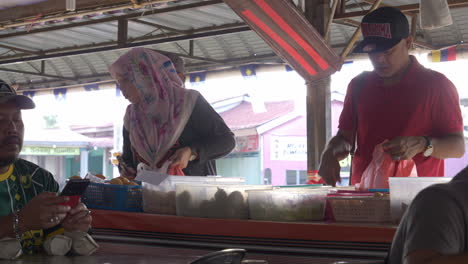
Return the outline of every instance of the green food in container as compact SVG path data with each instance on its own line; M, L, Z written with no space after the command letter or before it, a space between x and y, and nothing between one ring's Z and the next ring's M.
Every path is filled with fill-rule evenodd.
M326 190L303 189L294 188L290 189L260 190L247 191L249 192L248 200L251 219L257 220L282 221L319 221L324 219L325 203L325 199L327 194Z

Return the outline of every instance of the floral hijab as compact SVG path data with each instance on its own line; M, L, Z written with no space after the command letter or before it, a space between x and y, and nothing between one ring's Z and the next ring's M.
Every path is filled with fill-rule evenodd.
M134 150L145 160L152 169L156 169L158 163L172 146L177 142L192 112L198 93L192 90L185 89L171 61L165 56L155 51L144 48L135 48L123 55L115 62L111 66L109 70L114 79L120 75L135 86L142 100L137 104L131 104L127 107L124 119L124 127L129 131L130 141Z

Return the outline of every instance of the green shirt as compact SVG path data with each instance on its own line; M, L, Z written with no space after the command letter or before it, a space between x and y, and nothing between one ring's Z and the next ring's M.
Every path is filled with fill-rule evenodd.
M12 164L6 173L0 174L0 217L9 215L17 209L21 209L35 196L43 192L59 192L59 186L51 173L30 162L22 159L19 159ZM48 233L47 231L39 230L34 230L24 233L22 241L23 249L24 253L29 254L36 252L41 245L44 239L44 233Z

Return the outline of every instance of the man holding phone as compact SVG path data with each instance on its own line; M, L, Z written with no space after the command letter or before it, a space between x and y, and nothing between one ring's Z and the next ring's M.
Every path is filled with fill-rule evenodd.
M78 231L87 232L91 225L92 218L89 210L80 202L73 209L68 205L69 197L65 196L58 196L59 187L52 174L44 169L30 162L19 158L19 154L23 146L24 126L21 115L21 109L32 109L36 106L31 99L22 95L17 95L15 90L6 83L0 79L0 240L6 238L15 238L20 241L25 254L33 254L39 251L50 230L56 231L61 226L64 231L73 232Z

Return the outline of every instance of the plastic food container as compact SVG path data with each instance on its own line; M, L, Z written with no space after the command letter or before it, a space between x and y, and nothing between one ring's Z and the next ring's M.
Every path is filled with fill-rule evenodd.
M391 207L391 211L392 221L398 222L401 218L404 212L411 202L420 191L434 184L447 183L453 178L443 177L389 177L390 195Z
M335 194L335 195L327 197L327 202L332 211L334 220L338 222L353 222L376 223L383 223L391 221L390 212L390 200L388 195L376 197L373 193L368 195L364 194L359 195L355 194Z
M196 185L180 184L176 184L176 207L178 216L213 218L244 219L249 219L249 214L248 203L247 199L248 195L247 190L256 189L271 189L272 187L268 185L223 185L201 184Z
M199 184L220 183L229 185L230 184L241 184L245 182L245 179L241 178L227 177L185 176L169 176L159 185L155 185L143 182L142 184L143 194L143 211L149 213L171 215L176 215L176 184Z
M90 182L82 197L82 201L89 208L120 211L137 212L142 212L142 186L124 185L117 185L111 184Z
M267 190L248 190L248 196L249 210L251 219L258 220L283 221L319 221L324 219L326 197L329 189L323 189L319 188L294 188Z

